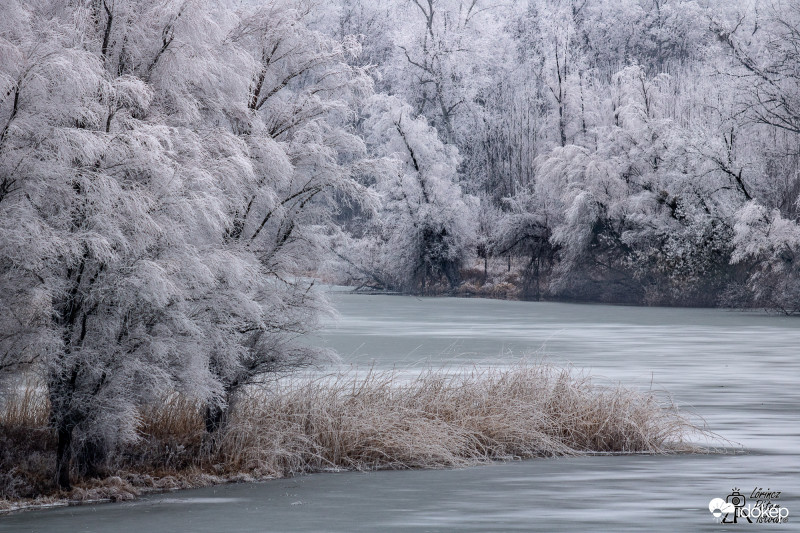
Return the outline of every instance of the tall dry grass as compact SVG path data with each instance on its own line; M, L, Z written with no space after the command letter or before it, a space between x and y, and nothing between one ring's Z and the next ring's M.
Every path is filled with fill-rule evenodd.
M35 497L51 490L50 481L47 472L55 467L55 456L52 450L56 442L48 428L49 403L43 391L34 379L25 379L14 387L11 394L0 397L0 511L4 508L3 500L10 500Z
M135 492L134 486L171 488L205 484L238 477L257 478L344 469L358 470L456 467L497 460L596 453L663 453L700 451L691 442L701 431L673 405L659 400L655 395L618 387L597 386L585 375L549 366L528 364L509 368L476 368L469 371L428 370L413 376L396 372L350 371L282 379L269 389L251 389L231 406L227 428L210 446L204 431L202 404L175 393L159 404L143 407L140 413L139 441L116 449L109 457L108 474L109 482L79 480L78 497L101 494L104 485L118 492ZM24 436L32 432L47 433L47 403L42 399L41 389L27 388L0 408L0 430L14 429L4 443L17 449L4 459L7 468L26 453ZM26 490L0 490L0 498L29 497L48 488L41 480L52 461L52 437L41 440L38 461L17 472L15 483L28 482Z
M276 474L319 471L329 469L426 468L461 466L487 461L600 452L619 453L643 452L656 453L697 451L688 438L700 431L671 404L666 405L651 394L643 394L620 387L603 387L593 384L587 377L545 365L528 365L505 369L474 369L469 372L428 371L410 379L393 372L337 373L311 379L284 381L274 391L250 394L237 403L216 459L232 471L251 471Z

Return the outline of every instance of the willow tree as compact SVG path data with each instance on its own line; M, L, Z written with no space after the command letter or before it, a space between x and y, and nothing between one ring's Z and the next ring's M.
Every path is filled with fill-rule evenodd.
M461 270L467 258L472 256L475 240L475 226L469 211L478 204L473 197L465 195L455 180L459 157L456 147L441 142L435 129L421 116L415 116L410 106L398 98L379 95L372 99L364 120L366 138L372 155L385 165L384 171L377 176L373 188L380 195L381 206L365 224L356 239L349 242L346 263L353 269L353 276L364 284L403 292L424 293L437 285L448 290L456 289L461 283Z
M364 146L336 124L335 116L345 114L355 87L370 87L338 63L346 48L308 29L301 2L278 2L246 10L234 2L153 2L113 0L79 3L63 0L45 4L11 3L0 23L0 260L3 313L0 319L0 372L38 372L47 390L57 442L56 484L69 487L71 465L91 475L116 443L136 439L136 408L177 390L214 406L226 406L237 388L271 372L306 362L317 353L296 342L327 305L294 276L313 267L318 249L312 242L340 190L358 198L361 189L351 185L349 160L354 166ZM286 21L271 26L277 13Z

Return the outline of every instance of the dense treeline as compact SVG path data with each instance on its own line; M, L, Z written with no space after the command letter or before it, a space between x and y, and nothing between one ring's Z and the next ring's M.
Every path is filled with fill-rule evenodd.
M244 388L326 355L298 341L329 308L310 282L318 273L361 286L416 293L457 292L663 304L766 306L790 312L800 309L800 142L800 5L795 1L745 2L662 0L470 0L318 1L104 0L5 0L0 28L0 385L13 391L20 376L35 376L46 395L56 448L55 484L68 488L71 473L98 474L114 448L137 439L138 409L177 392L204 404L205 448L212 450Z
M424 116L446 147L458 147L458 155L444 171L429 153L414 159L415 146L393 147L407 163L393 183L385 185L383 215L353 224L359 241L348 256L358 267L352 274L364 284L415 292L444 291L488 293L509 280L520 298L546 297L650 304L764 306L794 313L800 306L800 273L796 256L800 245L798 225L800 89L796 48L800 41L800 8L796 2L729 2L670 0L534 0L512 3L451 0L413 0L378 6L368 1L343 0L340 34L360 34L365 49L356 64L369 65L380 89L404 97L415 116ZM461 188L460 202L444 194L424 195L442 177ZM465 280L451 273L455 266L480 268ZM414 242L399 244L394 231ZM386 152L367 138L368 147Z

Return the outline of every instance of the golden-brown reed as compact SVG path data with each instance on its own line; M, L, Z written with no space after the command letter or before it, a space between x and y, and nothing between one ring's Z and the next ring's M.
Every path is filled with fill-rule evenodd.
M139 441L116 450L110 459L109 476L121 475L128 484L158 487L182 487L213 482L245 475L245 479L344 469L354 470L457 467L497 460L596 453L665 453L701 451L690 439L706 434L669 403L659 400L657 396L620 387L596 385L585 375L544 364L523 364L506 368L474 368L470 370L429 370L413 375L390 371L347 371L283 378L268 388L251 388L231 406L227 427L211 445L204 434L203 405L176 392L160 403L140 409ZM23 428L45 430L47 422L47 405L40 390L30 386L6 401L0 412L0 428ZM3 498L13 497L13 492L5 491Z
M48 425L49 402L43 390L34 378L26 378L21 381L10 394L0 399L0 424L10 428L37 428Z
M229 426L219 446L216 460L228 470L282 474L332 469L429 468L469 465L485 461L598 452L623 453L641 452L658 453L696 451L687 438L699 430L671 404L665 405L652 394L644 394L620 387L603 387L593 384L587 377L546 365L522 365L511 368L476 368L468 372L426 371L412 378L393 372L340 373L284 381L269 392L253 392L235 404Z

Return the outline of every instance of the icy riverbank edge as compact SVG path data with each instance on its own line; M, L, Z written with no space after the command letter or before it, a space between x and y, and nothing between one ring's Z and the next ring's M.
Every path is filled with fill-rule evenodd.
M663 394L595 383L587 375L546 364L525 363L509 367L477 367L466 370L426 370L414 375L391 371L343 371L286 378L266 388L251 389L231 406L225 431L211 437L204 432L203 404L175 393L158 405L142 406L137 439L117 445L103 461L98 477L83 476L76 465L73 469L74 488L69 492L54 491L49 469L54 460L53 438L47 427L47 404L30 389L7 401L1 417L3 453L1 513L50 506L128 500L150 492L194 488L230 482L254 482L300 474L347 470L447 468L538 457L619 454L719 453L726 450L697 443L719 441L693 416L683 412Z

